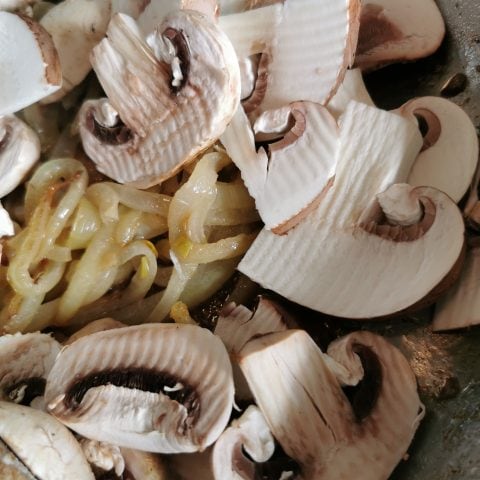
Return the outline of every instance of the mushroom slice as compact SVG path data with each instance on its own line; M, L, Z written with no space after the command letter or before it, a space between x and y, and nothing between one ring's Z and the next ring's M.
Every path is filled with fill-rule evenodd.
M22 404L29 405L35 397L43 396L47 377L61 348L60 344L48 334L36 333L6 335L0 336L0 399Z
M52 95L43 100L46 103L54 102L59 100L83 80L91 69L89 56L93 48L105 35L111 13L111 0L66 0L57 4L42 17L40 23L51 36L59 56L63 79L62 88Z
M215 480L236 480L255 479L255 462L265 462L273 455L275 448L275 442L265 419L258 407L251 405L238 420L233 420L231 424L219 438L213 448L212 462ZM244 455L243 450L248 454L251 460Z
M216 17L217 9L217 4L216 0L164 0L160 1L150 1L138 18L138 25L141 31L146 35L147 35L154 31L164 21L168 14L176 10L194 10L207 16L212 20Z
M129 182L140 188L147 188L171 176L195 156L214 142L224 130L239 104L240 88L240 77L237 59L228 38L210 21L199 13L192 11L178 11L168 16L153 36L149 37L150 46L144 41L133 19L120 14L115 15L109 25L108 36L93 51L92 64L109 98L109 103L104 100L85 102L80 113L80 132L85 150L101 172L122 183Z
M464 328L471 326L480 324L480 248L477 246L467 251L465 262L459 280L454 287L449 290L446 295L437 302L432 326L434 331L441 331Z
M62 350L48 378L45 396L49 412L75 431L88 438L136 449L164 453L190 452L203 450L217 439L228 422L233 400L233 384L231 368L227 353L221 341L207 330L196 326L168 324L148 324L100 332L81 338Z
M430 187L396 187L390 190L391 185L405 181L423 142L415 125L401 116L352 101L340 121L340 146L337 151L337 166L334 180L326 189L317 207L292 229L280 236L263 229L239 264L239 270L264 287L271 289L289 299L318 311L337 316L359 319L392 315L413 305L431 293L440 294L453 278L454 267L461 258L464 244L464 223L458 207L444 194Z
M265 336L250 341L241 352L241 367L255 396L258 405L266 419L272 433L287 455L300 463L302 479L337 480L341 478L364 480L387 478L405 454L424 413L424 408L418 396L415 377L403 355L383 338L367 332L355 332L331 344L327 355L351 372L357 383L342 390L342 384L331 370L324 355L305 331L291 330Z
M22 121L14 115L8 115L0 117L0 176L2 180L0 184L0 199L15 189L23 180L25 176L31 168L38 160L40 156L40 142L36 133Z
M266 58L266 75L258 75L256 89L262 89L262 96L257 95L255 105L250 104L248 110L254 114L267 110L280 108L299 99L323 104L334 94L344 75L346 68L353 63L353 57L356 46L359 22L360 2L356 0L286 0L282 3L269 5L244 12L220 17L219 24L228 33L240 59L261 52Z
M355 56L355 66L365 71L381 67L391 63L415 60L430 55L440 46L445 34L445 25L441 14L434 0L366 0L362 4L357 48Z
M15 227L13 222L7 210L3 207L0 202L0 239L5 236L13 236L15 232ZM2 250L1 247L2 246L0 242L0 259Z
M274 303L260 296L256 309L253 312L243 305L237 305L232 302L224 307L219 317L215 328L214 333L221 338L229 354L232 365L235 388L235 395L237 399L244 400L250 400L252 397L243 375L238 365L238 354L243 347L251 338L268 333L286 330L288 328L285 320L282 315L276 307Z
M105 442L100 442L88 439L81 439L80 444L86 459L93 466L96 471L98 469L104 473L112 471L117 477L121 477L125 469L125 462L121 451L119 447Z
M474 175L478 159L478 140L475 127L469 117L462 108L450 101L439 97L421 97L405 103L397 112L406 118L410 118L418 124L424 138L424 144L408 178L408 183L414 186L427 185L438 189L449 195L455 202L459 202L468 189Z
M325 107L311 102L295 102L279 110L266 112L256 120L257 132L261 127L264 132L280 132L292 122L293 125L280 141L268 145L269 157L262 147L257 153L249 122L243 110L239 108L233 120L221 138L222 142L231 158L241 170L243 179L251 195L255 200L257 208L266 228L278 234L283 234L298 223L315 206L328 182L335 172L336 153L338 148L338 128L334 119Z
M357 68L346 70L345 76L336 93L327 104L328 109L335 119L339 118L341 114L345 111L350 101L355 101L369 105L374 106L374 103L369 94L366 88L361 70Z
M64 426L51 416L43 412L27 407L6 402L0 402L0 445L3 444L24 466L34 479L43 480L60 480L69 479L94 480L94 476L83 454L80 446L71 433ZM0 464L0 472L2 463L5 461L3 455Z
M0 12L0 63L2 67L2 73L0 79L0 115L10 114L30 105L59 89L62 82L61 68L57 52L51 38L44 28L33 20L25 16L21 16L6 12Z
M112 318L107 317L105 318L99 319L89 323L84 327L79 330L70 336L66 342L64 342L64 345L68 345L81 338L88 335L98 332L105 331L113 329L126 327L127 325Z

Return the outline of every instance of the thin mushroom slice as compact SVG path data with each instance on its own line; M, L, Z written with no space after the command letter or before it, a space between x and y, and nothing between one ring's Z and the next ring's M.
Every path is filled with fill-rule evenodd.
M421 97L408 102L397 110L399 114L417 123L424 136L424 144L413 166L408 178L408 183L414 186L420 186L427 185L438 189L446 193L456 202L460 201L470 186L477 166L479 145L475 127L464 110L449 100L437 97Z
M360 319L392 315L414 305L429 294L428 300L433 301L433 294L439 295L454 278L464 247L464 226L462 216L456 205L444 194L430 187L389 187L405 181L422 144L421 136L413 123L397 115L358 103L352 102L340 121L340 146L337 152L337 166L334 180L326 189L317 207L292 229L280 236L263 229L239 264L239 270L261 285L312 309L336 316Z
M287 107L277 110L267 112L257 119L256 129L265 132L279 132L293 123L282 139L269 145L267 153L262 147L256 152L254 139L248 119L240 107L231 123L221 138L227 152L241 171L243 179L267 229L277 234L285 233L299 222L314 208L328 182L335 173L335 165L338 146L338 127L334 119L325 107L311 102L294 102Z
M39 480L63 480L67 479L94 480L94 476L80 446L71 433L59 422L51 416L43 412L27 407L6 402L0 402L0 446L4 445L9 452L24 467L24 471L30 474L32 479ZM0 463L0 473L4 466L11 462L3 454Z
M274 439L265 419L258 407L250 405L238 420L233 420L230 426L224 431L215 444L213 448L212 461L215 480L236 480L255 479L255 462L262 463L270 459L275 449ZM250 458L244 456L244 450Z
M13 222L8 211L3 207L0 202L0 238L7 236L13 236L15 232L15 227ZM0 257L1 259L2 246L0 242Z
M50 36L38 23L28 17L0 11L0 65L2 65L2 73L0 77L0 116L13 113L32 104L59 89L62 82L61 68L57 52Z
M36 397L43 396L47 377L61 348L60 344L48 334L36 333L6 335L0 336L0 399L29 406Z
M48 378L45 395L48 411L76 432L88 438L129 448L162 453L175 453L201 451L216 440L228 422L233 400L233 384L231 367L226 350L221 341L207 330L192 325L158 324L148 324L100 332L81 338L62 350Z
M365 0L362 4L358 42L355 58L355 66L365 71L372 70L396 62L412 61L429 55L436 51L445 36L445 25L441 14L434 0Z
M219 137L232 117L239 103L240 91L240 77L237 59L228 38L210 21L199 13L192 11L178 11L168 16L153 36L149 36L149 46L143 39L134 21L125 15L116 14L109 25L108 36L93 51L92 64L109 99L86 102L80 112L80 132L85 151L101 172L121 183L131 183L140 188L147 188L175 174L183 165L209 146Z
M40 156L40 142L38 136L29 126L14 115L8 115L0 117L0 197L1 199L16 188L21 183L28 172L38 160Z
M343 386L325 362L326 357L304 331L290 330L261 337L248 343L242 351L241 367L255 396L258 405L266 419L272 433L287 455L297 461L301 468L300 478L307 480L317 478L324 480L350 479L365 480L387 478L397 464L405 455L424 413L424 408L418 396L415 377L403 355L383 338L367 332L356 332L331 344L327 355L360 378L357 385L342 390Z
M367 90L364 82L362 73L360 69L354 68L346 71L345 76L337 91L327 104L328 109L337 120L346 109L350 101L355 101L369 105L374 106L374 103Z
M268 333L286 330L288 327L285 319L276 307L274 303L260 296L256 309L253 312L245 306L232 303L226 305L221 312L214 331L215 335L219 336L223 342L229 354L232 365L235 388L235 397L237 400L248 401L253 398L244 377L238 365L238 355L242 348L251 338Z
M219 17L219 24L228 33L240 59L259 53L265 57L266 71L264 75L258 75L256 89L261 90L261 95L252 95L256 99L254 103L250 102L246 111L255 115L261 112L282 107L299 99L323 104L334 94L344 75L346 68L352 64L358 34L360 3L356 0L287 0L283 3L270 5L240 13Z
M58 101L82 81L87 75L91 69L89 56L93 48L105 35L111 13L111 0L66 0L57 4L42 17L40 23L51 36L59 56L63 79L61 89L44 99L44 104Z
M480 249L477 245L467 251L465 262L458 282L436 303L432 326L434 331L443 331L464 328L480 324Z

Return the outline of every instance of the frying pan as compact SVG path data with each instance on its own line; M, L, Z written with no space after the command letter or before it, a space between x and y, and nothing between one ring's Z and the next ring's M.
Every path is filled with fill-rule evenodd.
M429 327L432 311L428 310L417 317L366 326L392 338L407 356L418 378L420 393L427 409L427 414L409 451L408 461L400 464L392 476L392 480L480 480L480 329L472 329L463 333L434 334ZM447 35L441 47L433 56L415 63L391 66L366 76L367 86L378 106L387 109L396 108L412 97L427 95L440 95L443 86L454 74L461 73L467 76L467 84L464 91L450 99L467 111L480 134L480 0L436 0L447 25Z

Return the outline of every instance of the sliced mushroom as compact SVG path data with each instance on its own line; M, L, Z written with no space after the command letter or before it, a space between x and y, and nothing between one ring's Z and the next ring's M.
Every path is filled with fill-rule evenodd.
M0 402L0 446L4 445L12 457L6 458L3 454L0 460L0 472L4 464L8 466L13 455L34 480L62 480L69 479L94 480L94 476L83 454L80 446L71 433L59 422L51 416L43 412L27 407L5 402ZM6 478L18 478L14 476Z
M100 171L122 183L129 182L140 188L151 186L172 175L200 152L212 144L225 129L239 103L240 87L238 63L232 47L226 36L211 22L199 13L192 11L180 11L170 15L149 40L151 48L143 40L133 20L119 14L112 19L108 31L108 37L95 48L91 59L95 70L109 98L109 104L105 100L85 102L80 113L80 132L85 150Z
M2 69L0 88L0 116L13 113L29 105L54 92L60 88L62 80L59 58L51 38L42 26L26 16L21 16L6 12L0 12L0 62Z
M28 405L37 397L43 396L47 377L61 348L60 344L49 335L40 333L18 334L12 335L4 335L0 337L0 399Z
M114 472L117 477L121 477L125 469L125 462L121 451L118 446L103 442L87 439L81 439L80 444L84 455L87 461L93 466L94 470L99 470L105 472Z
M220 17L219 24L228 34L240 59L256 54L262 54L265 71L257 76L256 90L258 94L252 93L255 102L249 101L245 111L254 115L267 110L280 108L299 99L323 104L329 100L342 80L346 69L352 63L358 34L360 3L356 0L341 1L329 0L320 3L316 0L286 0L284 2Z
M6 236L10 236L14 235L15 231L15 227L13 222L10 216L8 211L3 207L0 202L0 239ZM1 243L0 245L0 259L1 257Z
M7 11L11 12L18 11L22 10L37 2L39 0L0 0L0 11Z
M171 12L182 9L185 10L194 10L203 14L212 19L216 18L217 4L216 0L163 0L161 1L151 1L144 10L138 17L138 25L141 31L146 35L152 33L158 26L162 24L165 19Z
M347 107L349 102L353 100L362 103L373 106L375 105L366 88L361 70L357 68L346 70L345 76L336 93L327 104L328 109L337 120Z
M480 324L480 248L477 246L468 250L460 278L454 287L448 291L446 295L437 302L432 326L434 331L441 331L464 328Z
M0 118L0 175L1 179L0 188L0 199L15 189L24 179L24 178L33 165L37 162L40 156L40 142L36 133L26 124L14 115L7 115Z
M440 46L445 34L445 25L441 14L434 0L405 0L401 1L393 0L365 0L362 4L358 42L355 58L355 66L365 71L381 67L391 63L415 60L430 55Z
M329 480L348 479L368 480L388 478L395 466L405 455L424 413L424 408L418 396L415 377L403 355L383 338L367 332L355 332L331 344L327 353L333 360L352 372L353 386L343 386L325 361L325 356L304 331L290 330L265 336L249 342L241 352L241 366L258 404L274 436L288 455L299 463L301 468L300 478Z
M88 438L136 449L164 453L190 452L203 450L217 439L228 422L233 400L233 385L231 368L227 353L221 341L207 330L192 325L149 324L100 332L81 338L62 350L48 378L45 396L49 412L75 431Z
M278 331L282 331L287 329L287 325L286 321L273 302L261 297L258 302L256 309L253 312L242 305L237 305L233 302L226 305L223 309L219 317L214 331L215 335L219 336L223 342L229 354L232 365L235 388L235 395L237 400L250 400L252 397L238 364L238 354L245 344L252 338L256 336Z
M444 194L430 187L402 188L388 189L393 184L405 181L422 144L421 136L413 123L397 115L352 101L340 121L341 126L335 178L325 191L317 207L285 235L280 236L263 229L239 264L239 270L258 283L298 303L331 315L358 319L391 315L412 306L430 293L429 302L442 292L457 275L464 243L464 228L462 216L456 205ZM421 216L421 221L407 226L400 225L406 216L412 218L411 201L401 199L406 195L412 200ZM391 211L383 211L380 202L373 197L379 193L384 208L402 202Z
M460 201L468 189L474 175L478 159L478 139L474 125L464 110L449 100L438 97L422 97L409 101L397 110L399 114L417 123L423 135L424 143L421 151L408 177L408 183L414 186L420 186L427 185L438 189L446 193L456 202Z
M257 208L266 228L278 234L285 233L305 217L316 205L325 187L335 172L336 155L338 147L338 128L334 119L325 107L311 102L296 102L279 110L267 112L257 120L257 132L260 127L258 122L262 122L263 132L281 132L293 121L293 125L280 141L268 145L269 156L262 147L257 153L248 118L240 107L233 120L221 138L222 142L230 156L242 172L242 177L251 195L255 200Z
M213 449L212 461L215 480L236 480L255 479L255 462L265 462L273 455L275 448L274 439L263 415L256 406L250 405L238 420L233 420L231 424L218 439ZM249 455L250 459L244 455L244 451Z
M165 462L161 456L157 454L130 449L122 448L120 450L124 460L126 473L131 480L167 480L170 478L167 474Z
M89 57L91 50L105 35L111 13L111 0L64 0L56 5L43 16L40 23L51 36L59 56L63 79L62 88L43 100L48 103L57 101L70 91L86 77L91 68Z

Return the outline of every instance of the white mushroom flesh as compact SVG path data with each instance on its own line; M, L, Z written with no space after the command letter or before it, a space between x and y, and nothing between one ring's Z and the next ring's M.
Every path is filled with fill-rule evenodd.
M231 367L226 350L221 341L205 329L189 325L161 324L149 324L95 333L81 338L62 350L48 378L45 396L49 412L75 431L88 438L146 451L166 453L192 452L202 450L215 441L228 422L233 400L233 384ZM179 383L185 388L174 391L170 389Z
M85 102L80 113L80 132L85 150L100 171L122 183L131 183L140 188L149 187L175 174L181 167L214 142L226 127L239 103L240 91L240 77L238 63L232 47L225 35L210 20L195 11L179 11L168 16L150 40L150 44L156 41L158 59L144 40L132 18L116 14L109 25L108 36L93 50L92 63L113 107L121 119L120 126L109 129L98 121L98 101ZM180 63L182 79L179 72L175 57ZM174 54L168 50L174 45ZM171 59L171 63L165 62L166 57Z
M105 442L101 442L87 439L81 439L80 444L86 459L92 465L107 472L112 471L119 477L121 477L125 469L125 462L119 447Z
M7 210L3 207L0 202L0 238L7 236L13 236L15 232L15 226ZM0 243L0 259L2 250Z
M341 120L340 143L335 179L316 208L295 227L282 236L263 230L240 263L239 270L261 284L298 303L319 311L342 317L363 318L390 315L411 306L424 297L447 276L459 258L464 245L464 227L462 217L457 207L445 194L429 187L417 187L408 194L422 203L425 212L421 222L407 228L382 224L381 208L372 200L375 195L389 188L392 184L404 182L422 144L421 136L411 122L400 117L362 104L352 102Z
M291 330L262 337L249 342L242 351L241 367L274 436L288 455L300 464L302 479L347 480L354 478L360 480L387 478L405 453L425 412L417 392L416 380L405 357L384 339L368 332L356 332L332 343L327 354L346 368L363 371L350 403L341 385L324 360L324 355L304 331Z
M94 480L94 476L80 446L71 433L63 425L50 415L28 407L0 401L0 439L27 468L35 479L46 480L63 480L67 479Z
M38 160L40 156L40 142L38 136L29 126L14 115L7 115L0 118L0 198L4 197L22 183L26 175L32 167Z
M60 64L57 52L51 38L42 26L27 17L0 11L0 63L2 67L2 73L0 77L0 115L10 114L30 105L56 91L61 87L62 79Z

